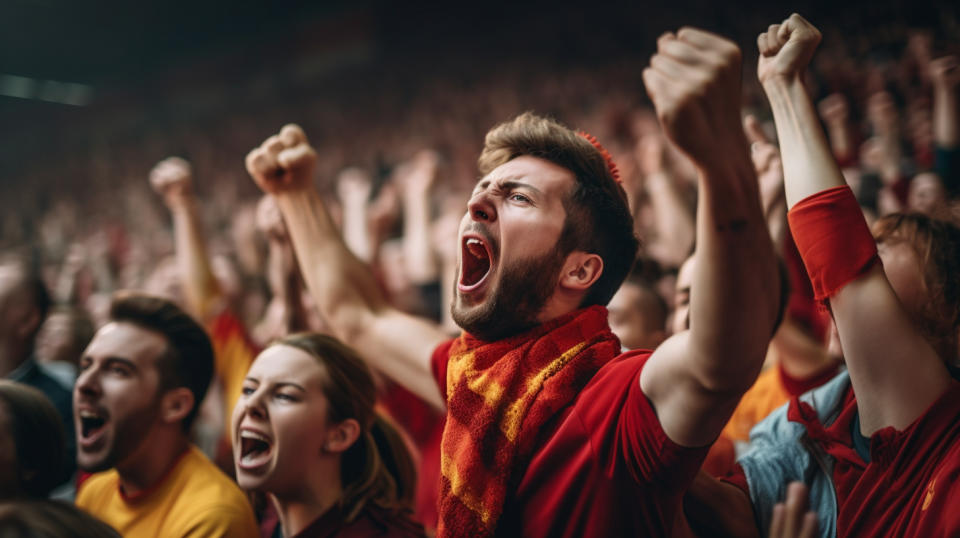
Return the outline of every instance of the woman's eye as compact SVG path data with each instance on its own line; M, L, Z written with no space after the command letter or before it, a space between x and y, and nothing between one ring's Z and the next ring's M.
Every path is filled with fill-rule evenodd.
M288 394L282 393L278 393L277 395L276 393L276 398L282 401L286 401L291 402L296 401L296 397L293 396Z
M243 387L241 391L243 395L247 396L252 395L255 389L251 387Z

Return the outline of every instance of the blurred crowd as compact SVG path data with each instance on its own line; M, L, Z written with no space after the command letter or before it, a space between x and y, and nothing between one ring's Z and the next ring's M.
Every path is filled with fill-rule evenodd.
M456 276L457 230L478 177L477 160L486 131L528 109L595 136L611 154L627 196L640 246L635 267L609 305L610 325L624 349L656 349L666 338L689 327L690 266L697 236L698 166L666 136L641 80L647 57L639 54L567 66L560 62L533 65L525 59L481 61L422 78L406 65L344 73L345 79L258 110L207 117L195 124L179 120L124 140L93 136L80 148L25 168L0 203L0 251L9 273L0 273L0 304L11 332L13 313L37 303L36 324L27 319L26 342L3 351L6 377L17 367L14 354L29 355L65 391L73 390L80 359L97 330L117 318L110 312L117 290L136 290L173 301L200 323L213 339L214 379L191 439L232 477L229 418L254 357L275 342L300 332L333 332L308 290L279 207L248 179L243 157L265 137L293 119L303 127L317 153L315 185L352 255L372 266L377 285L395 309L431 319L453 338L460 333L449 312ZM888 20L874 28L850 28L819 20L823 39L805 78L832 152L868 223L906 212L960 225L960 25L946 8L939 27L919 27ZM783 171L772 113L755 78L755 29L742 21L743 33L731 36L744 50L742 117L758 177L763 212L791 295L785 321L769 350L763 376L743 401L706 460L705 468L718 477L732 471L735 458L749 450L749 430L788 399L831 379L841 369L834 324L817 305L788 228ZM440 474L438 450L443 414L375 371L379 410L395 426L420 474L420 490L405 495L429 533L436 530L434 479ZM939 337L959 355L955 314ZM47 292L20 293L24 280ZM57 493L70 499L77 476ZM70 410L68 400L54 403L62 414ZM67 414L68 437L73 437L73 417ZM119 107L105 114L124 115Z

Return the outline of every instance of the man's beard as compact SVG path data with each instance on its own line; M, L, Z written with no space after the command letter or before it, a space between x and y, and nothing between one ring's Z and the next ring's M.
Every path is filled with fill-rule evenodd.
M524 332L538 324L537 318L555 290L565 254L556 249L540 257L518 261L510 266L501 267L501 277L497 285L489 290L489 296L484 303L474 308L459 307L456 298L451 305L451 314L454 321L469 334L485 341L497 341ZM457 292L455 283L454 295Z

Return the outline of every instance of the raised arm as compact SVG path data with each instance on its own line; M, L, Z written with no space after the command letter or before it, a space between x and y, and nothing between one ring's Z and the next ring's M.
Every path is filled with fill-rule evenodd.
M913 326L886 278L881 264L875 264L868 270L858 275L829 298L852 382L857 397L862 431L868 435L885 426L904 428L916 419L948 386L949 374L933 349ZM758 39L760 54L758 75L772 107L779 138L785 177L787 202L792 211L801 200L845 184L819 124L814 107L802 81L804 71L820 39L819 31L795 13L779 25L774 25ZM834 209L830 216L837 224L832 228L845 232L834 236L850 240L856 229L868 235L858 211L854 210L853 221L846 220ZM834 256L827 260L819 260L819 266L829 262L834 270L848 263L845 256ZM791 230L800 247L797 225L791 220ZM807 256L804 260L809 272L813 273L811 264L818 262ZM856 225L848 229L844 221Z
M750 387L759 372L776 322L780 292L775 257L761 208L758 184L740 119L741 57L739 49L730 41L700 30L686 28L661 37L649 68L642 75L666 135L693 160L698 170L699 197L696 226L696 263L691 287L690 310L690 330L671 337L656 350L641 374L640 383L645 394L652 401L664 431L674 442L686 446L703 446L715 441L744 391Z
M306 283L317 306L338 337L357 350L366 361L439 409L445 407L430 370L430 354L446 337L435 325L391 308L381 293L369 268L348 250L328 215L312 182L316 161L316 154L300 127L287 124L278 135L272 136L248 154L246 161L248 171L261 188L275 197L284 219Z
M196 200L192 186L192 172L190 164L186 161L177 157L172 157L159 162L150 173L150 182L154 189L161 195L173 218L175 250L179 276L189 311L200 320L205 321L216 315L219 309L223 307L223 295L211 267Z

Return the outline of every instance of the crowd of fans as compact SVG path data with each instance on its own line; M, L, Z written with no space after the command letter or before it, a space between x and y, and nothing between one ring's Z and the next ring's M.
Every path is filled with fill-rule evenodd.
M17 510L0 508L0 526L22 532L50 519L99 537L113 535L86 512L128 535L325 536L512 534L583 535L641 531L665 535L853 536L960 532L949 504L956 501L957 373L960 363L960 69L957 21L945 15L937 28L893 24L857 33L816 19L823 34L795 15L775 27L737 28L753 37L730 41L689 29L660 36L653 60L633 56L566 68L506 60L442 77L404 77L404 65L275 105L258 114L225 114L196 127L178 124L27 169L3 204L0 275L0 367L5 378L0 387L0 492ZM629 244L589 224L598 263L586 257L561 287L577 306L606 305L615 339L584 341L589 354L653 350L589 370L587 357L564 379L573 393L546 382L537 390L577 411L577 391L607 406L633 406L635 395L609 379L627 379L644 402L634 416L577 418L599 433L594 463L611 469L603 480L571 462L564 482L547 476L569 467L556 450L571 439L564 414L538 422L547 404L505 383L511 410L496 408L488 381L508 375L472 357L514 353L495 346L543 325L557 342L569 337L544 310L585 332L595 322L590 308L573 320L551 286L535 301L554 266L524 266L516 249L537 247L538 227L530 227L528 242L483 235L514 195L549 210L546 202L487 180L504 167L523 178L532 155L578 174L590 166L513 139L510 128L555 136L553 124L526 109L579 129L623 191L639 246L634 263ZM497 319L482 318L466 298L485 273L512 263L528 280L504 281ZM605 270L626 280L599 300L588 292ZM878 515L920 495L923 516ZM575 213L585 221L621 222L614 203L595 213ZM557 485L596 497L595 504L546 495ZM66 512L47 497L75 501L85 512ZM734 241L741 228L761 223L763 233ZM648 505L621 512L595 505L629 502ZM525 362L544 360L537 333ZM822 476L812 477L820 454L830 460ZM512 435L498 413L521 421ZM559 239L558 252L584 238ZM817 206L810 199L837 195Z

